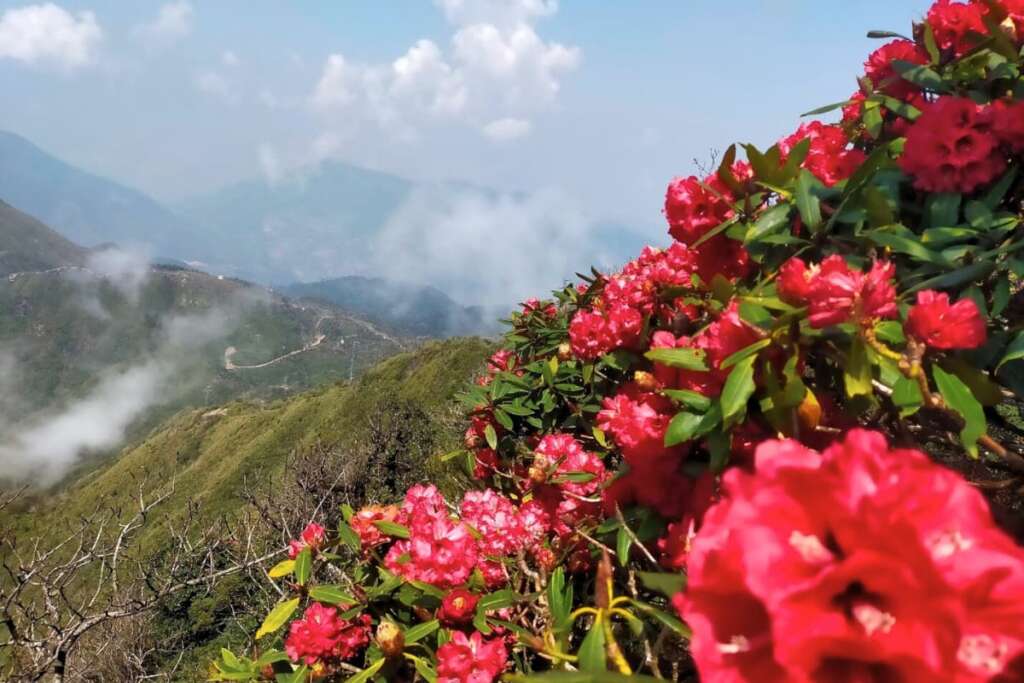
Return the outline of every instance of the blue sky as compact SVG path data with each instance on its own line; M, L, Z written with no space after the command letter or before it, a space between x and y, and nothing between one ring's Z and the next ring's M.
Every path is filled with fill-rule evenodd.
M502 189L561 192L590 216L626 221L651 235L663 235L659 204L669 178L694 171L693 161L738 139L766 144L796 128L799 113L849 95L867 53L879 44L864 37L867 29L882 28L908 32L930 3L920 0L736 0L728 4L693 0L636 2L601 0L340 0L310 2L239 0L155 2L112 0L58 0L54 7L0 0L0 128L22 134L57 156L170 201L248 178L285 176L292 170L330 157L419 179L458 179Z

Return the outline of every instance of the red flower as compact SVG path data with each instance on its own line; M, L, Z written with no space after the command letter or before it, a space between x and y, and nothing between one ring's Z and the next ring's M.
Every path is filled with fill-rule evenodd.
M583 360L593 360L613 349L613 342L608 331L608 326L604 317L599 313L584 309L579 311L574 315L568 330L572 350L575 356Z
M810 270L802 259L793 256L780 267L776 290L781 300L794 306L802 307L808 304L812 287L811 282L814 271Z
M351 621L340 618L337 609L313 602L306 610L302 618L291 623L285 643L285 650L289 658L295 662L303 661L310 666L319 661L347 660L352 658L369 643L371 618L364 614Z
M927 14L926 19L934 34L937 44L941 49L952 51L955 56L959 56L976 46L987 32L982 18L985 12L983 3L977 2L957 2L953 0L936 0Z
M497 470L500 464L500 461L495 451L489 448L481 448L474 451L475 459L475 463L473 473L473 477L479 480L484 480Z
M686 178L678 177L673 179L667 189L664 212L669 224L669 235L687 245L694 243L703 235L733 215L730 197L718 188L714 188L706 182L702 183L697 177L691 176Z
M894 318L897 314L893 281L895 269L891 263L875 262L867 274L851 270L840 255L832 255L821 263L817 274L813 277L809 303L809 320L812 327L821 328L849 321L864 323L880 318Z
M503 640L499 638L485 640L479 632L475 631L469 636L460 631L453 631L451 640L440 647L437 652L437 683L492 683L505 669L508 653Z
M325 529L317 523L310 523L303 531L298 540L290 540L289 545L288 554L290 559L295 559L305 548L309 547L315 552L322 546L326 539Z
M394 505L388 506L368 506L358 511L349 521L350 526L359 536L361 547L364 552L372 548L389 542L390 538L381 532L374 522L379 521L389 521L393 522L397 520L399 513L398 507Z
M444 519L437 519L412 526L410 539L397 541L391 548L385 558L384 563L388 570L407 579L421 581L442 588L448 588L462 584L468 579L478 560L477 543L464 523Z
M823 124L819 121L813 121L801 125L796 132L780 141L779 145L783 162L794 147L805 139L810 139L810 149L802 165L826 185L830 186L849 177L865 159L864 153L855 149L848 149L849 140L840 126Z
M975 302L968 298L963 298L950 306L948 294L928 290L917 293L917 304L910 309L907 320L907 330L910 335L931 347L939 349L970 349L979 347L986 342L986 324Z
M872 52L865 64L865 74L870 80L875 90L902 100L919 91L921 88L901 78L895 70L892 63L897 60L922 65L929 64L929 58L927 53L910 40L898 39L886 44Z
M992 105L993 123L993 129L1000 142L1014 152L1019 153L1024 152L1024 101L1008 102L1004 100L998 100Z
M463 625L471 622L474 616L479 597L467 589L457 588L449 592L443 599L437 614L438 619L448 627Z
M927 106L920 117L909 127L903 154L899 161L901 168L914 178L914 187L931 192L956 192L969 193L995 179L1006 168L1006 160L999 147L999 141L994 132L992 110L978 105L966 98L944 97Z
M537 312L541 312L545 316L551 318L557 316L557 306L553 303L549 302L542 306L540 301L536 298L529 298L522 304L522 314L527 315Z
M685 597L675 601L694 633L691 648L703 680L728 680L736 683L806 681L810 683L865 680L982 682L992 680L1024 652L1024 551L994 525L984 497L965 480L916 451L889 450L882 435L857 429L819 455L794 441L767 441L758 448L754 475L735 468L724 474L724 499L709 510L693 543L688 563L689 584Z
M694 270L705 287L709 286L716 275L720 275L728 281L732 281L745 277L750 271L751 264L747 250L741 243L722 234L718 234L695 248L690 250L695 259Z

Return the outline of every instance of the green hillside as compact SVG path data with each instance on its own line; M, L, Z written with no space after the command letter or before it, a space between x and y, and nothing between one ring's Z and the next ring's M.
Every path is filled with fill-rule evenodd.
M37 220L0 200L0 277L5 277L15 272L44 270L67 265L81 265L85 262L86 251L66 239Z

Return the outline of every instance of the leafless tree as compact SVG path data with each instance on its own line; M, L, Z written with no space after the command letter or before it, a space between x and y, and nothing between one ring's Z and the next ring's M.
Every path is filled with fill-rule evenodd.
M224 577L241 572L260 572L283 551L279 545L268 552L259 539L258 524L238 524L233 530L221 525L203 527L196 524L198 508L190 505L180 522L165 521L170 541L157 557L140 549L136 543L141 533L155 523L155 511L173 494L173 484L157 495L147 496L142 482L132 510L105 507L84 518L58 541L47 544L38 538L23 543L16 539L12 529L0 529L0 678L13 681L69 681L69 666L78 648L92 636L144 615L175 594L200 587L209 587ZM0 511L13 504L18 494L9 494L0 499ZM138 652L123 653L126 667L139 657Z

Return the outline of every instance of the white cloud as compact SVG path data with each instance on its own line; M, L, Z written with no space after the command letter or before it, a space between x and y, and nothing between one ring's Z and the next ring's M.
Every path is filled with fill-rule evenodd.
M463 301L487 305L507 305L559 286L567 275L590 266L611 267L616 256L606 252L594 235L599 228L579 204L559 191L547 190L526 195L500 194L428 186L417 190L392 216L376 238L373 253L379 255L372 271L391 279L429 283Z
M273 147L267 143L263 143L258 147L258 152L260 167L264 177L270 185L276 185L281 179L283 175L283 170L281 160Z
M157 15L152 21L136 27L136 35L145 40L166 44L174 42L191 34L194 15L192 4L186 0L175 0L177 1L162 5Z
M79 12L76 16L53 3L47 3L6 10L0 17L0 59L7 58L33 65L46 64L69 70L87 65L94 61L96 50L103 37L103 33L93 13L88 11Z
M235 98L235 94L234 90L226 78L218 72L211 70L205 70L196 74L194 81L195 87L204 93L232 102Z
M422 128L435 124L456 124L483 130L491 138L526 136L530 130L528 117L549 107L558 95L563 77L580 66L582 54L579 48L545 40L536 32L533 22L558 10L553 0L440 0L436 1L454 27L447 51L431 40L421 39L390 63L356 64L338 52L328 56L308 104L323 116L326 125L343 128L350 137L354 128L365 125L379 126L396 138L415 138Z
M481 129L485 136L494 141L499 142L504 142L514 140L525 136L529 134L532 128L530 121L524 119L512 118L504 118L490 122Z
M236 67L240 65L241 61L237 54L230 50L225 50L222 54L222 58L221 60L224 66L231 67Z

